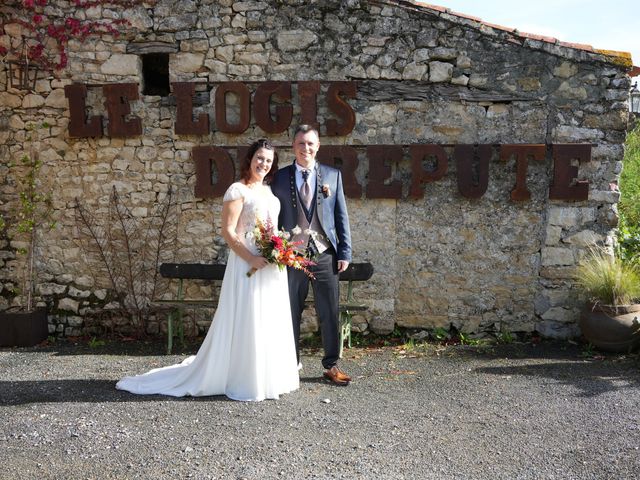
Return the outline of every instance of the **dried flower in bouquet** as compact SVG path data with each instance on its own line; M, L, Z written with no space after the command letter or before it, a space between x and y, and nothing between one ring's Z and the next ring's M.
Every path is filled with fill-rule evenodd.
M265 222L259 219L256 222L256 226L253 231L248 234L253 237L259 253L271 264L276 264L282 270L286 267L294 268L302 271L311 278L314 278L313 274L309 271L308 267L316 264L307 255L298 249L304 242L299 241L295 242L290 240L291 236L289 233L283 230L276 230L270 219ZM253 268L246 274L249 277L254 274L257 270Z

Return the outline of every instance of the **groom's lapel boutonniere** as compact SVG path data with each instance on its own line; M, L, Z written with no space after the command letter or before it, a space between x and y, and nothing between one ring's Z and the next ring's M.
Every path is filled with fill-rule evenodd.
M328 184L323 184L321 187L321 191L325 199L331 196L331 192L330 188Z

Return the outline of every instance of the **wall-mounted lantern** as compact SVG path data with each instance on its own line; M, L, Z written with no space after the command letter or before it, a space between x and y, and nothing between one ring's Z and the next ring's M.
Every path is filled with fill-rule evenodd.
M10 86L17 89L30 91L34 91L40 68L38 64L21 61L9 60L11 61L7 61L9 67L8 74L10 81Z
M638 82L634 83L630 92L630 111L635 114L640 114L640 92L637 87L637 83Z

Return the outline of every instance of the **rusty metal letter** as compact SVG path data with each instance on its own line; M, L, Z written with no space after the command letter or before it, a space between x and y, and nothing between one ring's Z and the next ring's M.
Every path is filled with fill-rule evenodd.
M255 93L254 100L254 112L256 123L264 132L273 134L283 132L290 126L293 115L293 108L290 103L286 105L276 105L275 110L275 119L271 118L270 107L270 102L273 95L276 95L285 100L291 101L291 82L282 82L268 81L259 85Z
M97 115L91 117L87 120L85 99L87 95L87 88L85 84L72 84L64 87L65 95L68 99L70 112L69 129L69 133L70 137L80 138L85 137L100 137L103 135L102 122L102 116Z
M489 165L492 154L492 145L457 145L454 150L454 156L456 160L457 170L457 180L459 191L464 197L471 198L480 198L486 192L488 185L489 169Z
M589 181L577 181L578 167L571 165L571 161L575 159L580 163L591 161L591 144L554 144L552 147L552 154L554 162L554 170L553 183L550 187L549 192L549 199L558 200L570 200L579 201L588 199Z
M401 198L402 192L402 183L398 180L394 180L387 184L384 183L391 177L392 170L388 163L393 162L397 164L402 160L402 147L394 145L375 145L367 147L367 154L369 163L368 182L366 189L366 196L369 198L384 198L397 199Z
M298 84L298 93L300 104L300 124L305 124L313 126L317 130L319 131L319 125L317 119L317 96L320 92L320 81L300 81Z
M105 104L108 114L108 133L110 137L125 137L141 135L142 131L141 118L130 115L131 111L129 101L138 99L138 83L125 83L123 84L113 84L103 85L103 92L106 98ZM129 116L128 120L124 119Z
M349 134L355 126L355 113L352 107L341 97L352 98L356 98L356 82L335 82L330 85L327 95L327 103L330 109L342 122L340 125L336 119L328 119L326 122L326 134L329 136L343 136Z
M527 177L528 159L530 158L535 161L544 161L546 153L546 146L537 144L521 144L517 145L502 145L500 148L500 157L502 161L507 161L514 155L516 163L516 184L510 194L512 201L525 201L530 199L531 195L526 183Z
M357 152L355 148L348 146L327 145L321 147L318 152L317 157L319 162L337 168L341 171L343 179L343 187L346 196L350 198L360 198L362 194L362 187L358 182L355 173L359 163Z
M411 145L409 149L411 157L412 176L409 194L410 197L417 199L423 198L424 194L422 184L436 181L444 177L448 169L448 159L443 147L438 145ZM436 164L434 170L426 171L423 167L423 160L434 156Z
M209 133L209 116L205 113L199 114L196 121L193 120L193 96L195 92L195 84L191 82L174 82L172 85L177 104L175 128L175 133L182 135L205 135Z
M235 175L234 163L227 152L221 148L212 146L199 146L192 149L192 155L194 160L196 176L195 197L200 198L210 198L222 196L229 186L233 183ZM217 181L214 183L213 169L215 165L217 175L216 176Z
M250 122L250 92L247 86L240 82L224 82L217 87L215 95L215 111L216 125L218 130L225 133L231 133L240 134L248 129ZM227 112L226 97L227 93L234 93L238 98L238 102L240 118L238 124L234 125L229 123L227 119Z

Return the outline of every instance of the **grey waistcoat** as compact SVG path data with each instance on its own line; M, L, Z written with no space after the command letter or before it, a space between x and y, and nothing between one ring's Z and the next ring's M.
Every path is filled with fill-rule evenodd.
M299 192L297 192L298 200L298 208L297 223L302 231L299 235L294 235L292 239L294 241L304 241L303 245L308 245L310 239L310 235L303 233L309 229L318 233L313 241L318 253L321 253L328 249L331 245L327 238L325 233L320 223L317 215L316 200L316 195L314 191L312 206L312 215L310 223L307 218L300 197Z

